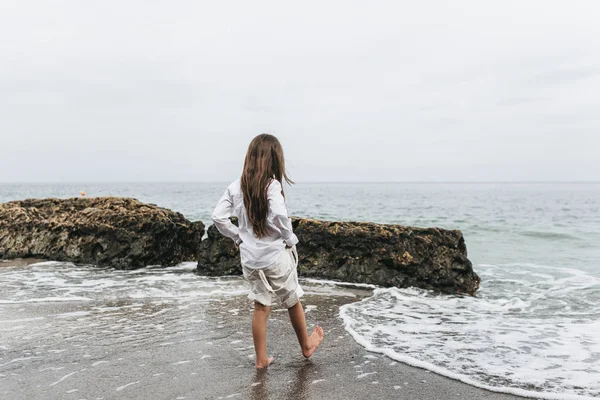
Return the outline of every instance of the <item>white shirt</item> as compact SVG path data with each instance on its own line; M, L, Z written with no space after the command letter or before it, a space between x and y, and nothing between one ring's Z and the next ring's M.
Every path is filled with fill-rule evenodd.
M267 236L259 238L254 234L252 225L247 215L243 200L239 178L229 186L219 201L212 215L212 219L216 227L223 235L232 239L239 245L242 265L248 268L261 269L273 264L286 246L295 246L299 240L293 232L291 221L288 214L280 182L274 178L269 185L267 194L269 210L267 220ZM238 226L233 225L230 220L231 215L238 218Z

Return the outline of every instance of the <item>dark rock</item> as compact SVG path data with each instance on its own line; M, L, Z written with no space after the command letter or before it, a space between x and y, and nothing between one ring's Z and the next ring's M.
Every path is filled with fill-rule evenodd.
M110 266L123 269L132 269L152 265L170 266L183 261L197 259L199 245L204 232L203 222L190 222L180 214L154 205L145 204L135 199L104 197L97 198L47 199L16 201L0 204L0 258L36 257L60 261Z
M300 241L297 247L299 256L299 275L305 277L327 279L358 283L368 283L388 287L416 287L448 293L464 293L473 295L479 287L480 280L467 257L467 250L461 231L432 228L420 228L369 223L333 222L293 218L294 230ZM213 276L241 274L239 252L233 241L222 236L212 225L208 230L208 238L202 242L197 273Z
M199 257L199 261L197 270L199 274L210 276L237 275L241 275L242 273L239 250L234 241L222 235L214 225L210 225L207 231L207 237L200 243ZM233 219L232 220L237 226L237 221Z

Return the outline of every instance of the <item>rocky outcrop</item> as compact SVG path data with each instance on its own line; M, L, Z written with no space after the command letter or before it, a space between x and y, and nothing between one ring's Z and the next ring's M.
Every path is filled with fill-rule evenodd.
M191 223L179 213L152 205L145 204L135 199L104 197L98 198L49 199L16 201L0 204L0 258L36 257L60 261L110 266L123 269L131 269L152 265L168 266L187 260L196 259L200 242L204 232L204 225L200 222Z
M197 270L200 275L214 276L233 275L241 275L242 273L239 250L234 241L220 234L215 225L210 225L207 231L207 237L200 243L199 260ZM237 225L237 221L233 217L232 221Z
M384 286L409 287L413 286L448 293L458 293L474 294L479 286L480 281L467 257L465 242L461 231L432 228L420 228L369 223L331 222L306 219L293 219L294 230L300 241L298 247L300 276L313 278L332 279L346 282L369 283ZM241 274L239 251L232 241L222 236L213 225L208 230L208 238L201 243L198 272L205 275L218 275Z

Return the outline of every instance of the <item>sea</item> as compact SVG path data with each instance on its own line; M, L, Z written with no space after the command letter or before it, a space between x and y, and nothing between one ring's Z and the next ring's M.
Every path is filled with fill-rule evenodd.
M443 295L416 288L399 289L374 287L370 295L361 300L341 307L339 314L349 334L369 351L489 390L550 399L579 399L600 397L600 183L301 183L285 189L290 215L330 220L361 221L463 230L467 246L468 255L481 279L481 287L474 297ZM75 266L69 263L46 261L27 266L0 268L0 351L9 349L12 343L3 343L3 337L17 325L34 327L37 335L60 334L60 325L36 323L35 317L18 319L14 314L15 303L25 311L28 304L93 301L128 297L132 299L163 299L191 297L242 296L246 289L240 278L207 278L194 275L195 264L191 261L166 270L152 267L137 271L122 271ZM210 225L210 213L228 183L71 183L67 184L0 184L0 202L29 198L74 197L85 191L88 196L119 196L132 197L180 212L191 220L200 220ZM2 311L11 306L13 315L2 318Z

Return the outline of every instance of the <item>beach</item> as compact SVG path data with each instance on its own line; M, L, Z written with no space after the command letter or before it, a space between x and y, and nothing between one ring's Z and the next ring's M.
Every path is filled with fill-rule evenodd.
M319 2L293 7L284 2L7 1L0 3L0 37L0 75L0 130L5 150L0 158L0 400L211 399L491 399L600 400L600 100L600 2L533 1ZM253 305L244 276L259 277L256 299L269 292L294 302L296 275L284 267L284 248L294 248L293 264L306 295L303 300L309 332L318 324L326 331L322 346L308 361L303 358L286 309L274 308L267 325L267 349L276 361L266 372L254 370L264 362L264 318L256 318L257 362L252 335ZM300 307L293 308L294 326L302 321ZM308 355L311 345L298 332Z
M250 398L255 399L345 399L352 398L463 399L508 399L517 397L482 390L369 352L357 344L345 330L339 314L339 307L370 295L369 289L305 282L307 294L304 300L309 327L319 323L327 332L322 346L309 361L301 355L285 309L274 307L268 325L268 347L276 362L267 370L255 371L250 326L252 306L241 290L201 297L180 297L175 300L153 296L92 301L87 300L30 302L3 304L0 325L0 371L1 397L8 399L115 399L119 398L190 399ZM169 275L182 273L175 271L152 271L151 276L154 280L169 279ZM242 289L233 277L227 285ZM25 267L6 267L23 273ZM52 265L42 264L38 269L52 269Z
M474 271L481 277L481 285L474 296L444 295L426 289L386 287L350 289L347 285L304 280L308 324L320 323L328 331L323 348L306 368L317 372L304 389L308 396L372 396L417 398L440 397L432 391L443 391L445 398L461 392L466 399L500 395L477 388L550 399L589 399L598 397L600 365L599 329L600 279L598 272L598 185L450 184L304 184L290 189L291 214L332 221L364 221L462 230ZM246 299L248 287L241 277L196 275L198 264L193 259L173 267L149 266L135 270L123 270L80 263L22 260L0 261L0 398L119 398L135 398L156 392L157 398L250 396L255 380L250 324L251 306ZM210 225L210 212L223 188L223 184L99 184L85 188L94 195L136 197L142 201L180 212L188 219ZM303 364L285 311L274 311L269 326L269 348L277 361L267 375L270 398L286 397ZM82 185L3 185L0 200L53 197L66 198L79 191ZM239 272L231 259L232 271L221 275Z

